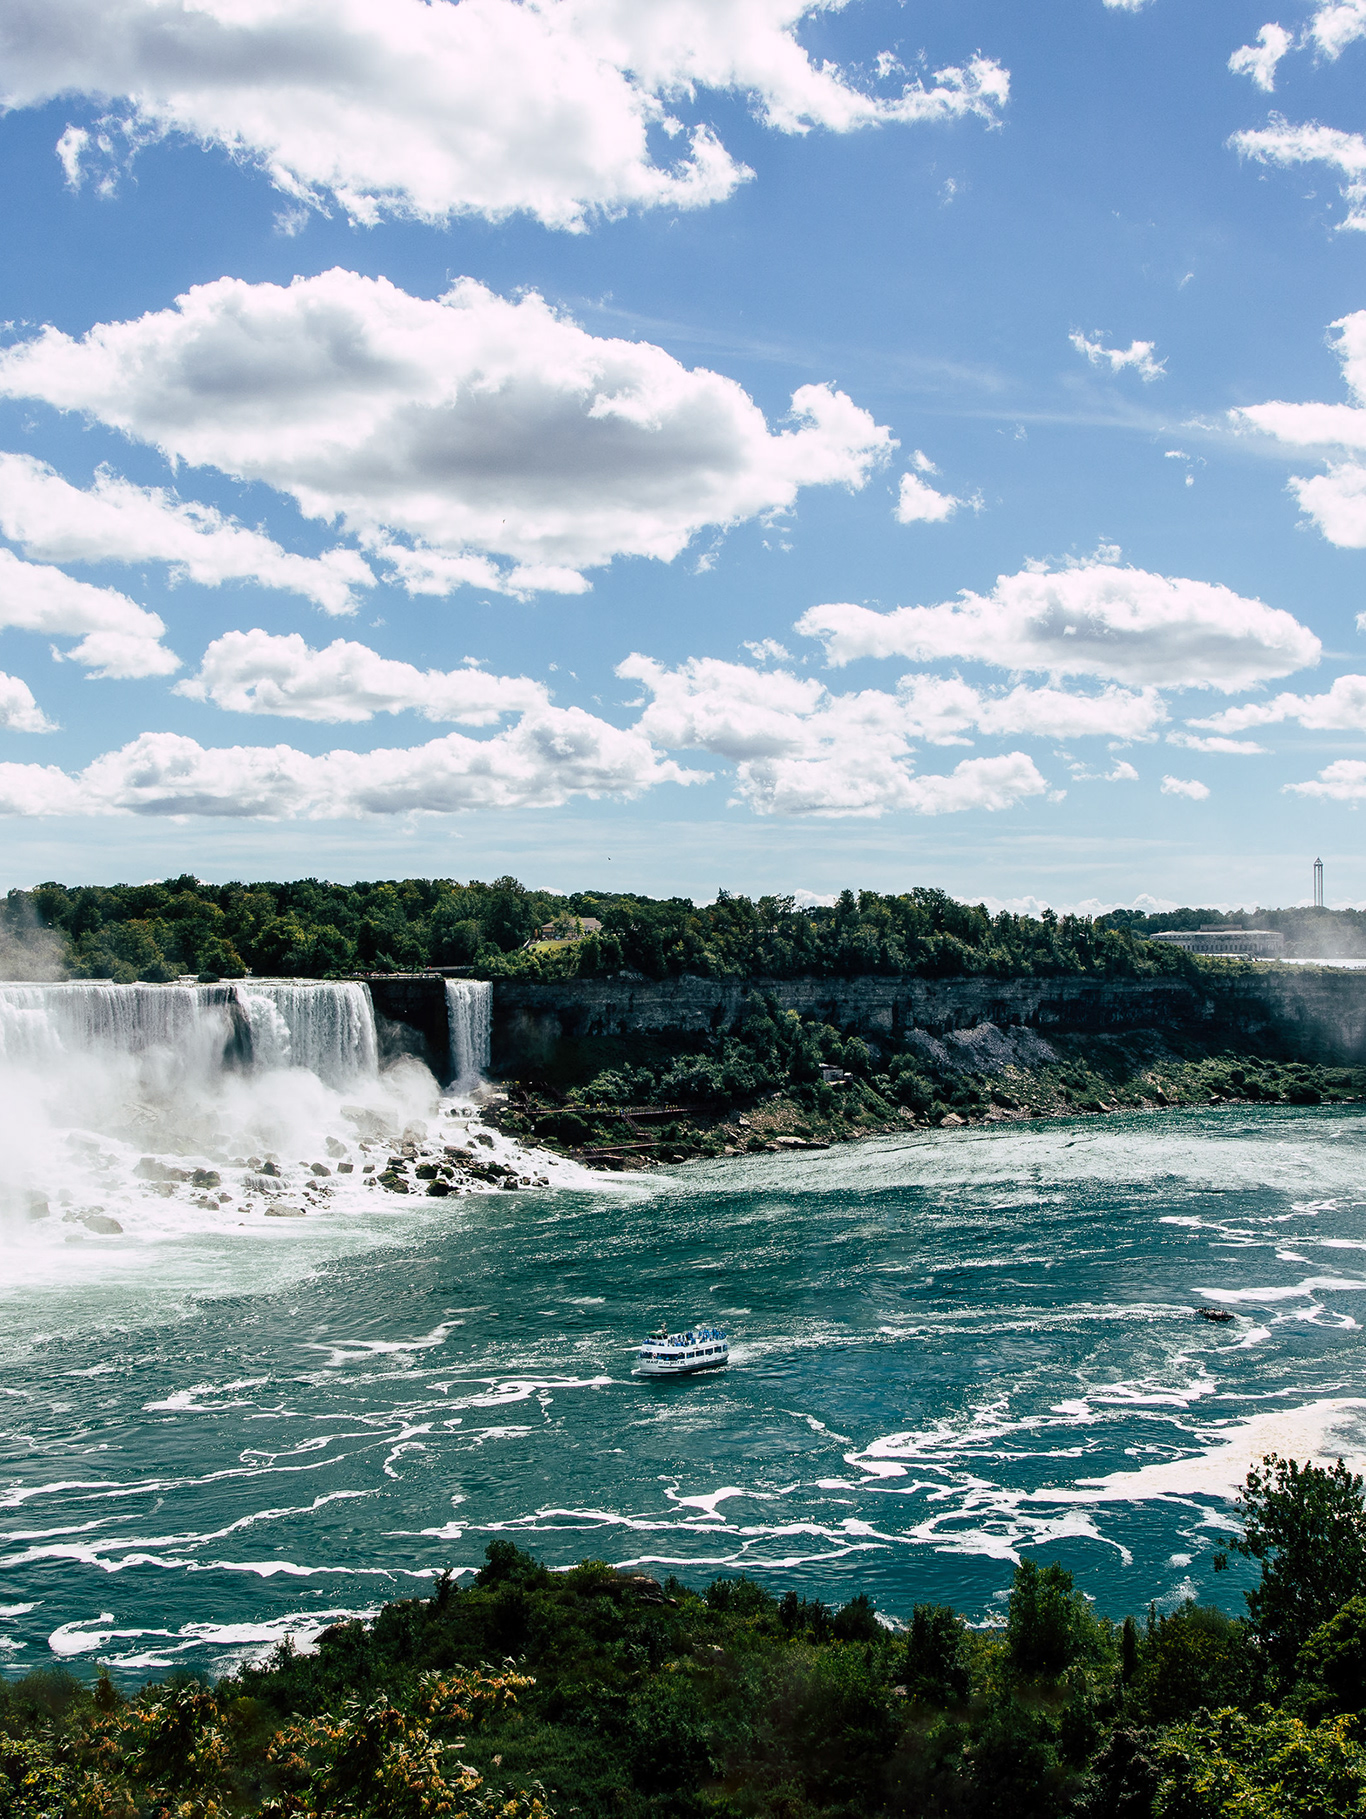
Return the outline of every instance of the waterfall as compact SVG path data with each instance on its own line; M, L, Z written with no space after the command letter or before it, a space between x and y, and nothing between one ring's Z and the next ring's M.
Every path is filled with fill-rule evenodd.
M101 981L61 984L0 984L0 1062L21 1066L40 1065L97 1049L132 1057L153 1050L174 1051L196 1073L216 1070L229 1050L241 1051L247 1041L243 1016L232 987L171 986L144 984L116 985Z
M246 1065L257 1071L290 1067L307 1069L328 1085L343 1086L377 1073L377 1043L373 1009L367 988L357 983L255 980L210 986L122 985L99 981L52 984L0 984L0 1064L38 1068L70 1056L100 1052L134 1057L156 1052L175 1057L177 1065L200 1080L219 1073L226 1064Z
M358 1078L373 1077L377 1070L377 1038L372 1001L366 988L359 983L252 980L235 988L251 1024L254 1065L303 1067L330 1085L341 1086Z
M452 1069L452 1085L459 1090L470 1091L478 1084L489 1064L490 1058L492 1014L492 986L490 982L456 979L447 979L446 984L447 1009Z

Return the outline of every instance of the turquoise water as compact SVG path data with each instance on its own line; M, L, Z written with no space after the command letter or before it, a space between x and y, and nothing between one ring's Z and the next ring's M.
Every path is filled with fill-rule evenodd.
M1019 1549L1062 1560L1109 1614L1199 1594L1238 1607L1239 1580L1210 1570L1235 1485L1256 1453L1366 1451L1366 1119L1353 1109L1220 1110L908 1135L815 1154L748 1158L589 1191L495 1195L261 1234L173 1234L125 1259L25 1288L1 1302L10 1344L0 1363L0 1640L6 1672L62 1661L138 1679L166 1664L217 1670L289 1633L305 1642L330 1620L424 1590L440 1569L475 1570L491 1535L507 1535L555 1565L593 1556L701 1580L728 1569L838 1602L863 1589L896 1619L925 1598L952 1602L980 1621L996 1617ZM723 1321L734 1344L728 1373L667 1384L631 1378L632 1348L658 1318ZM1236 1318L1216 1326L1193 1311L1219 1302Z

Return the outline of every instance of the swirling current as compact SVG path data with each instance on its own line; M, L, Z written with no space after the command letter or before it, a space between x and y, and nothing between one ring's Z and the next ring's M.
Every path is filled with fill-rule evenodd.
M508 1537L559 1567L590 1555L700 1582L724 1570L839 1602L864 1589L893 1621L921 1600L949 1601L978 1621L996 1620L1019 1552L1061 1559L1108 1614L1200 1596L1238 1609L1243 1579L1211 1568L1246 1464L1262 1452L1359 1457L1366 1431L1366 1120L1356 1109L1229 1108L910 1134L815 1153L762 1156L537 1191L323 1206L295 1226L166 1226L139 1240L76 1232L70 1281L49 1272L0 1285L0 1660L11 1675L55 1661L136 1681L169 1665L218 1672L290 1635L303 1647L337 1617L424 1592L441 1570L476 1571L490 1537ZM632 1377L633 1348L657 1319L722 1322L733 1337L729 1371L674 1383Z

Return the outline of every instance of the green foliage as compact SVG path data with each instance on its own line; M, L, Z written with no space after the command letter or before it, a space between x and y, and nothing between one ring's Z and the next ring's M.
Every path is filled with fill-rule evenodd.
M906 1640L904 1673L907 1692L910 1697L944 1705L961 1703L968 1697L971 1683L971 1660L967 1629L962 1619L950 1607L921 1604L915 1607Z
M1308 1636L1279 1710L1258 1704L1262 1650L1252 1625L1190 1603L1145 1629L1097 1620L1066 1570L1025 1560L1014 1575L1006 1632L972 1632L950 1608L919 1604L903 1637L890 1632L864 1594L834 1610L789 1591L780 1601L753 1578L724 1576L700 1591L592 1562L555 1573L501 1538L463 1589L447 1574L431 1594L328 1629L307 1657L288 1646L210 1687L185 1679L121 1695L105 1677L88 1687L59 1670L0 1687L0 1819L997 1819L1333 1819L1366 1814L1366 1754L1352 1727L1366 1690L1366 1595L1352 1599ZM1284 1533L1324 1487L1269 1464L1251 1487L1249 1531ZM1264 1577L1283 1563L1278 1546L1262 1556Z
M1246 1595L1252 1629L1273 1667L1288 1678L1303 1647L1350 1599L1366 1592L1366 1481L1346 1468L1341 1459L1326 1468L1269 1455L1248 1473L1238 1507L1244 1531L1229 1549L1260 1563L1261 1582Z
M1075 1664L1099 1661L1111 1651L1111 1641L1105 1627L1096 1619L1084 1595L1074 1588L1073 1576L1057 1563L1045 1567L1025 1558L1016 1569L1009 1600L1006 1634L1007 1657L1013 1670L1020 1676L1058 1678Z
M1186 1600L1175 1612L1154 1623L1137 1654L1135 1668L1128 1677L1128 1711L1142 1723L1163 1725L1178 1721L1201 1709L1211 1710L1255 1702L1262 1682L1262 1663L1245 1623L1232 1619L1217 1609Z
M196 973L324 976L359 970L384 972L435 966L474 966L488 976L595 977L628 970L656 979L686 974L732 978L843 977L870 974L940 977L1086 974L1104 977L1185 976L1194 966L1186 955L1082 918L994 916L925 887L894 896L847 890L833 907L798 910L790 898L720 896L708 906L615 893L580 892L566 897L530 890L509 876L491 882L417 879L340 886L311 878L284 883L206 885L188 875L154 884L69 887L53 882L8 894L0 918L16 938L35 927L61 936L73 976L130 979ZM526 945L550 921L573 935L586 917L602 923L601 932L545 950ZM872 1057L857 1043L841 1060L855 1074L866 1072Z
M1309 1636L1300 1652L1296 1667L1300 1703L1319 1716L1331 1713L1358 1715L1366 1711L1366 1598L1358 1594Z
M1337 1720L1312 1728L1298 1718L1263 1707L1255 1717L1228 1709L1173 1728L1164 1734L1155 1757L1160 1777L1151 1812L1158 1819L1308 1819L1356 1819L1366 1808L1366 1752L1352 1737L1346 1720Z

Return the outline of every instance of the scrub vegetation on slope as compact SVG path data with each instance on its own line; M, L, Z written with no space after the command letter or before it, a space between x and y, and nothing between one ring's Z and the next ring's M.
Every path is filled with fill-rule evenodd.
M780 1598L749 1578L720 1577L702 1590L592 1561L558 1574L499 1539L467 1590L444 1575L428 1599L404 1601L326 1631L310 1656L281 1646L270 1660L209 1685L183 1676L125 1695L105 1676L86 1686L61 1673L37 1673L0 1692L0 1813L7 1819L248 1819L435 1819L901 1819L1063 1819L1311 1819L1360 1814L1366 1806L1366 1751L1357 1737L1366 1697L1366 1485L1343 1467L1300 1466L1271 1456L1247 1476L1235 1549L1261 1565L1243 1620L1191 1603L1116 1624L1099 1615L1062 1566L1024 1559L1016 1570L1002 1627L972 1630L951 1608L921 1604L894 1626L861 1594L835 1612L790 1590Z

